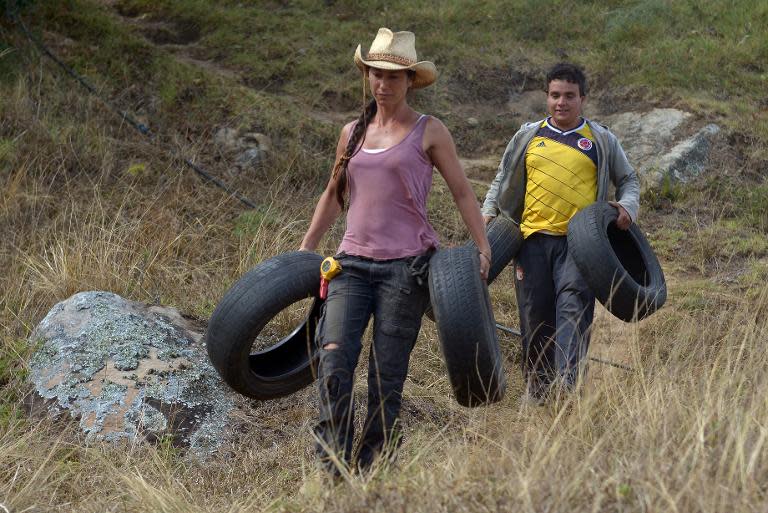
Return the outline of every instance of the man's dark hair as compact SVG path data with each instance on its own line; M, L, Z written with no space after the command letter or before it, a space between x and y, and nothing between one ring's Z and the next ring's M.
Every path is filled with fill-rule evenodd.
M578 84L580 96L586 96L587 89L586 78L584 72L579 66L569 63L558 63L550 69L546 76L546 86L547 91L552 80L564 80L571 83Z

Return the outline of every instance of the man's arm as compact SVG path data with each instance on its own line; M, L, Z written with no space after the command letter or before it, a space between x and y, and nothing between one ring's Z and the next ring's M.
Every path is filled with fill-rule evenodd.
M502 158L497 173L488 190L481 210L485 224L488 224L494 217L498 215L499 210L497 204L497 200L499 189L499 185L504 176L506 171L504 167L504 161Z
M639 197L640 191L639 180L637 174L629 162L623 149L615 136L609 132L609 137L610 145L608 154L609 158L609 176L616 188L616 202L611 202L614 206L618 206L622 207L630 219L626 226L637 221L639 209ZM619 211L621 215L621 209Z
M519 139L520 129L512 138L509 142L502 157L495 177L491 184L487 193L481 210L485 223L488 224L493 218L497 216L499 212L498 201L498 197L500 190L500 185L511 170L511 159Z

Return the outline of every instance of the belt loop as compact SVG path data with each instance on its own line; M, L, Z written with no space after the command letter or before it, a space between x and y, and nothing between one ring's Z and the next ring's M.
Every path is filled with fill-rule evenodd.
M431 258L435 251L435 248L431 248L423 254L408 258L406 261L409 271L416 281L419 286L423 286L428 278L429 266Z

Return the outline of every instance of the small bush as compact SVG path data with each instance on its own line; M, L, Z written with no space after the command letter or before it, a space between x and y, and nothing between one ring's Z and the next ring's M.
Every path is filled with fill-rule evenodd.
M33 0L0 0L0 10L2 10L3 14L9 14L15 10L18 11L22 10L33 3Z

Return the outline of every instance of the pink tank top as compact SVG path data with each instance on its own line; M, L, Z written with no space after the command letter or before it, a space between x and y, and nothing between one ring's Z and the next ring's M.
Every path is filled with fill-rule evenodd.
M338 252L380 260L386 260L418 255L438 246L438 237L427 218L426 203L431 186L433 164L422 148L422 140L428 116L422 115L408 135L399 143L377 153L367 153L361 149L348 163L349 209L346 218L346 231Z

